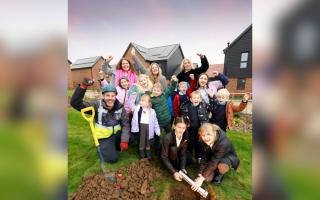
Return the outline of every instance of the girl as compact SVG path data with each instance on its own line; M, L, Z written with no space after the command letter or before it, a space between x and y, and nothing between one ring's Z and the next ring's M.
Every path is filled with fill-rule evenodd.
M175 127L174 131L167 134L163 137L162 147L161 154L161 159L165 166L173 175L174 179L178 181L182 181L182 177L181 176L178 172L180 170L184 171L184 173L187 173L185 169L186 164L187 160L187 150L188 142L187 137L188 139L187 129L189 122L187 118L180 117L176 117L174 123Z
M203 181L212 182L216 185L220 184L225 173L229 171L232 166L235 170L238 168L240 161L237 155L234 147L231 142L226 136L224 131L223 131L216 125L208 123L204 123L199 130L199 135L201 143L203 147L202 157L200 163L200 171L198 175L192 188L195 192L202 185Z
M135 65L133 65L137 71L141 72L140 73L148 75L152 83L154 84L158 82L160 82L163 88L164 89L168 88L167 87L166 77L162 75L162 71L160 66L159 65L159 64L154 62L150 64L149 70L147 71L145 66L143 66L143 65L135 53L135 49L133 47L131 51L131 52L133 60L135 61Z
M144 94L150 94L152 90L153 86L152 82L151 81L148 76L144 74L140 74L138 77L138 82L130 87L128 94L128 99L129 97L130 104L134 105L138 105L140 101L141 96Z
M119 62L116 67L115 79L115 83L117 87L118 86L120 77L125 76L128 78L130 86L136 83L137 81L137 75L135 70L132 66L131 62L128 59L122 58Z
M150 96L146 95L142 95L141 98L140 103L141 104L136 106L134 112L132 121L131 126L131 132L135 133L139 132L140 137L139 142L139 155L141 159L147 157L151 161L150 140L154 138L154 134L160 136L160 129L156 115L155 111L151 107L151 101Z
M189 79L190 74L194 74L195 76L195 80L198 80L198 75L207 71L209 67L209 64L207 59L205 55L198 53L197 55L200 57L201 61L201 67L194 69L192 67L193 64L190 59L183 59L181 65L181 70L182 70L177 76L179 82L184 81L190 83L190 77Z
M129 82L128 78L124 76L119 79L119 83L117 87L116 86L117 92L117 99L123 104L126 111L129 117L130 120L132 112L129 105L128 100Z

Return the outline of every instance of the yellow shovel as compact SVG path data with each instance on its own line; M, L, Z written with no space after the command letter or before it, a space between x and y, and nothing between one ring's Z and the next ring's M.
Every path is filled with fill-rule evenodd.
M92 136L94 140L95 145L97 148L98 155L100 160L100 165L102 170L104 174L107 179L108 180L114 182L115 176L111 171L107 171L105 167L105 164L100 147L100 145L96 135L96 131L94 125L94 121L95 111L93 106L92 106L82 109L81 110L82 117L89 122L92 134ZM91 111L92 114L89 118L85 113L89 111Z

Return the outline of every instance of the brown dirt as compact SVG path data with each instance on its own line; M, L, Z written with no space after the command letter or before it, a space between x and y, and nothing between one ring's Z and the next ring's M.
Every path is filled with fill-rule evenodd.
M170 192L168 200L216 200L216 195L214 191L209 189L208 191L209 193L208 197L206 199L202 197L196 192L192 191L190 186L189 185L185 183L186 184L178 184L180 185L176 187L172 187L170 190Z
M241 114L239 118L234 118L235 122L234 120L234 127L231 129L241 132L252 132L252 115L246 114Z
M102 174L98 174L89 176L84 178L83 183L79 187L77 191L71 199L74 200L85 200L89 199L98 200L102 200L106 199L111 200L140 200L144 199L149 200L157 199L155 193L156 189L150 185L156 180L160 178L160 169L153 166L150 163L147 159L143 159L138 162L131 165L123 169L118 170L116 174L122 174L122 179L120 182L120 190L116 190L117 182L114 183L108 182Z

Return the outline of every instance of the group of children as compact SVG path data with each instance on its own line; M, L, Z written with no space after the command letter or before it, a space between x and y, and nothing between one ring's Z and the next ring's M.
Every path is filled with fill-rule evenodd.
M220 171L221 163L224 170L233 165L237 166L230 158L229 153L236 155L232 145L225 135L227 128L232 128L233 117L233 113L242 111L245 108L249 98L249 94L245 94L240 104L236 106L229 98L230 94L225 87L228 83L228 78L222 74L214 71L210 79L206 72L209 66L207 59L204 55L198 54L201 60L202 67L192 69L192 62L188 59L184 59L181 64L181 71L177 76L173 75L170 81L170 86L166 84L165 78L162 74L159 64L155 63L151 63L149 67L143 66L133 50L132 53L135 63L133 65L128 59L121 59L116 69L115 76L111 73L108 64L112 59L112 56L107 57L105 64L99 73L101 86L108 84L112 84L116 86L117 92L117 99L123 104L131 122L131 138L137 138L140 158L152 159L151 150L152 142L165 166L172 172L175 179L181 182L182 178L179 174L178 170L186 171L185 167L188 160L194 163L198 163L200 167L200 172L206 171L195 180L199 184L192 187L196 190L200 186L204 180L215 180L219 183L223 179L218 177L219 173L213 176L214 171ZM215 158L214 147L219 140L229 143L227 144L232 146L225 153L221 162L215 160L215 164L210 158L207 163L208 147ZM162 138L162 144L153 141L159 141L160 135L162 128L166 133ZM207 164L216 165L209 173ZM208 135L212 135L213 139L208 142ZM171 122L175 122L173 130ZM170 106L172 106L172 114L170 111ZM227 154L229 158L224 158Z

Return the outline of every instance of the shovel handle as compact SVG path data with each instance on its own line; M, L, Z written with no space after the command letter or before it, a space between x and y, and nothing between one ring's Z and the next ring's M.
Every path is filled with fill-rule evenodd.
M81 110L82 117L89 122L92 134L92 136L94 140L95 146L99 147L99 143L95 133L95 128L93 124L95 113L94 107L92 106L82 109ZM92 112L92 115L89 117L88 118L85 114L85 112L87 112L90 111Z
M89 122L93 122L95 114L95 111L93 106L92 106L82 109L81 110L82 117ZM86 116L85 112L87 112L90 111L92 112L92 115L89 117Z

